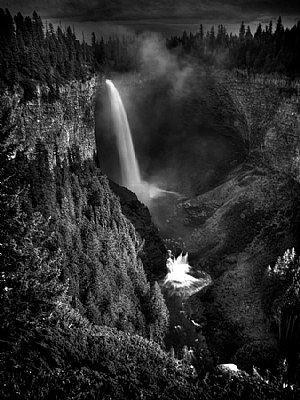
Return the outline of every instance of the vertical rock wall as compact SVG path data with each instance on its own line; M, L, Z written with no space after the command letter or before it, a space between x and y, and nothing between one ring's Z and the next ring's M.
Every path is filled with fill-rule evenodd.
M283 79L269 78L264 76L248 77L243 77L232 74L221 73L218 78L220 82L226 89L228 94L234 102L237 114L242 113L246 122L246 126L241 127L241 135L248 141L249 151L255 150L277 170L290 176L300 182L300 82L293 82Z
M48 151L50 167L52 169L55 165L58 158L61 159L66 158L70 149L75 146L79 147L81 159L93 158L95 150L95 128L94 117L96 86L96 78L93 77L84 83L76 81L71 82L59 88L59 98L51 101L47 101L47 96L50 88L37 86L35 99L24 103L23 94L21 90L17 90L13 95L7 92L1 98L2 107L9 107L11 110L11 122L15 127L15 132L14 139L20 149L24 150L30 158L34 158L35 146L37 142L42 141L46 146Z

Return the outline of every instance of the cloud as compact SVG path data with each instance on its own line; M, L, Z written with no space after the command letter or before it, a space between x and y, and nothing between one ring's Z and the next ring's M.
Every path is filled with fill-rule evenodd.
M258 17L264 14L271 15L300 15L300 0L229 0L225 3L219 0L105 0L26 0L0 0L0 7L8 7L13 14L19 11L25 14L31 14L34 9L44 18L73 18L79 20L101 20L120 19L147 18L173 18L196 17L204 20L237 19L248 19L254 17Z

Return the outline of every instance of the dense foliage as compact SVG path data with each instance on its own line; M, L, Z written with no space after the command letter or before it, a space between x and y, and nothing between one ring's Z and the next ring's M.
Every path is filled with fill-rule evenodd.
M10 360L11 354L6 353L1 361L5 364L5 368L1 368L0 377L2 398L51 399L49 398L68 399L79 397L83 399L124 399L153 398L159 394L160 398L171 399L181 394L181 399L185 392L190 393L192 398L201 393L201 389L193 385L193 378L188 365L179 364L165 353L161 349L157 344L148 341L139 336L123 333L115 329L92 325L77 312L64 302L59 302L54 312L50 314L43 324L32 327L25 342L23 337L23 349L14 353L14 357Z
M270 285L273 289L274 293L270 300L273 301L273 311L277 314L286 309L291 307L300 309L300 299L299 295L300 291L300 261L294 249L287 249L283 256L279 256L274 266L269 266L267 278Z
M264 27L259 23L256 32L252 34L250 27L246 27L243 21L241 24L239 35L228 34L225 26L219 25L216 31L214 25L205 35L202 24L200 27L199 32L195 34L184 32L181 37L172 37L166 41L168 49L179 48L182 53L191 55L204 62L210 64L216 64L221 67L245 69L249 72L256 73L274 73L283 74L292 77L298 77L300 73L300 21L291 28L284 28L280 16L274 30L272 21Z
M41 18L34 12L32 18L28 16L24 17L20 12L13 18L8 9L4 10L0 8L0 54L1 60L0 69L0 73L2 84L10 86L20 83L25 90L30 93L35 81L39 81L46 82L49 86L55 90L57 84L65 80L80 79L84 79L90 68L92 57L91 50L85 42L81 43L77 39L69 26L65 32L58 26L56 33L51 23L45 30Z
M94 63L96 70L105 71L112 71L125 72L137 70L139 65L139 46L140 44L136 36L124 36L120 38L118 35L111 36L106 40L102 37L98 40L93 32L92 34L92 52L94 59Z
M271 314L279 332L279 337L283 356L287 358L285 362L286 368L286 379L299 383L300 366L299 362L300 350L299 342L300 334L300 326L299 322L300 308L300 260L294 249L287 249L283 256L279 256L274 266L269 266L265 284L265 302L269 310L266 310Z
M0 84L2 88L17 85L21 85L24 90L25 100L32 97L37 82L47 83L53 97L57 96L58 85L67 80L78 79L85 80L88 75L97 71L127 71L138 70L140 66L139 50L144 40L133 36L111 36L107 39L97 38L92 32L91 45L84 40L79 41L70 27L63 29L59 26L55 29L51 23L45 25L37 13L33 12L32 17L28 16L24 17L19 11L13 18L8 9L0 9ZM239 35L228 34L224 25L219 25L217 31L214 26L205 33L202 24L198 33L192 34L184 31L182 36L169 37L166 42L167 49L176 49L180 57L186 54L194 57L202 62L220 66L218 67L245 69L249 72L284 74L293 78L299 76L300 66L300 54L299 50L300 36L300 22L290 29L284 28L280 16L274 30L271 22L263 28L260 24L254 34L242 21Z
M54 172L50 172L47 149L42 143L36 145L35 158L30 161L24 158L22 154L17 154L8 164L14 171L14 179L22 180L24 193L18 198L20 213L25 212L30 216L36 213L46 218L49 228L47 244L41 236L37 242L41 247L49 246L61 249L61 270L64 281L68 281L68 293L72 298L73 305L79 309L89 320L99 325L105 325L150 337L161 343L167 327L168 313L159 287L155 284L152 289L147 281L139 254L143 251L142 243L136 236L134 228L122 214L119 201L109 188L107 180L95 166L93 162L81 162L79 152L74 149L69 161L58 162ZM26 249L32 241L30 224L26 221L22 224L18 219L18 226L8 235L14 241L16 232ZM49 255L40 254L40 259ZM35 224L41 223L34 220ZM8 259L5 263L12 262Z
M87 354L84 349L84 340L92 341L94 326L106 326L106 336L113 342L128 337L128 344L135 340L129 334L141 334L138 339L142 346L160 348L154 342L162 344L168 324L168 312L159 287L155 282L152 287L147 281L139 255L142 250L142 244L137 238L133 226L124 217L118 200L110 190L106 179L91 161L83 163L75 149L69 160L57 165L54 171L50 172L47 151L43 144L37 143L34 159L29 160L11 144L11 137L17 135L16 127L10 125L9 109L2 109L1 122L1 163L0 167L1 197L0 207L1 219L1 276L0 280L1 320L0 360L2 374L6 371L2 387L6 395L15 396L29 389L28 385L18 388L28 372L40 383L51 375L53 366L69 368L77 357L82 357L86 362L76 362L77 367L90 366L91 360L98 365L102 356L96 349ZM142 336L147 337L153 341L149 346ZM72 340L67 332L74 325L69 334L76 336ZM127 363L123 357L119 368ZM127 332L123 336L117 330ZM111 352L112 361L116 357ZM127 348L123 342L124 353ZM131 344L136 350L138 345ZM87 335L86 329L92 330ZM140 351L145 355L145 348Z
M137 55L136 49L137 43L134 37L109 37L106 41L102 38L98 41L93 32L92 37L92 43L88 44L85 40L79 42L70 26L63 30L60 25L55 29L51 23L44 25L39 15L35 12L30 16L25 17L19 12L13 17L8 9L0 9L0 87L11 87L20 84L25 91L25 99L30 99L38 82L47 83L54 97L57 92L59 84L73 79L85 80L89 74L106 68L126 71L134 68L136 64L135 59Z

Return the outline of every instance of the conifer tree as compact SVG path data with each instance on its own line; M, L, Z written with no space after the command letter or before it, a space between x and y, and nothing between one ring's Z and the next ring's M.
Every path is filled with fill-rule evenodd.
M152 322L150 326L151 332L150 330L151 338L161 344L163 343L163 340L167 331L168 326L169 322L169 313L159 286L155 281L151 288L150 293L150 321Z
M251 41L253 38L253 36L251 32L250 26L248 25L246 32L245 37L247 41Z
M36 43L39 47L43 45L44 38L44 34L42 21L40 15L39 17L36 11L34 11L33 14L32 22L33 26L33 33L34 39Z
M259 22L259 24L255 33L254 38L260 40L262 35L262 26Z
M213 49L215 45L215 30L214 26L212 26L210 31L209 32L209 45L211 49Z
M279 16L277 22L275 33L277 35L278 35L282 34L283 30L284 30L282 22L282 20L281 16Z
M202 41L204 37L203 24L200 24L199 35L200 33L200 40Z
M272 35L273 33L273 24L272 20L270 20L268 30L269 35Z
M245 38L245 26L244 21L242 21L239 32L239 38L242 42Z

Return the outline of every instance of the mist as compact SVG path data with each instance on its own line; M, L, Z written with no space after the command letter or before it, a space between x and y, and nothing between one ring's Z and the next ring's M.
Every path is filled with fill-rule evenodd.
M224 115L224 106L216 88L217 83L210 71L186 58L181 58L167 50L164 40L153 33L139 37L137 55L140 67L139 72L134 74L112 74L108 77L113 81L119 91L127 113L129 123L132 133L135 151L143 180L162 189L177 192L184 198L197 195L210 189L223 179L225 174L237 164L244 153L243 144L233 122L224 124L224 118L229 119L233 117ZM110 108L105 84L100 85L96 115L96 127L99 164L103 171L113 180L121 185L121 173ZM164 213L179 199L167 198L160 201L159 207L154 201L150 206L159 221ZM165 208L160 206L165 202Z

